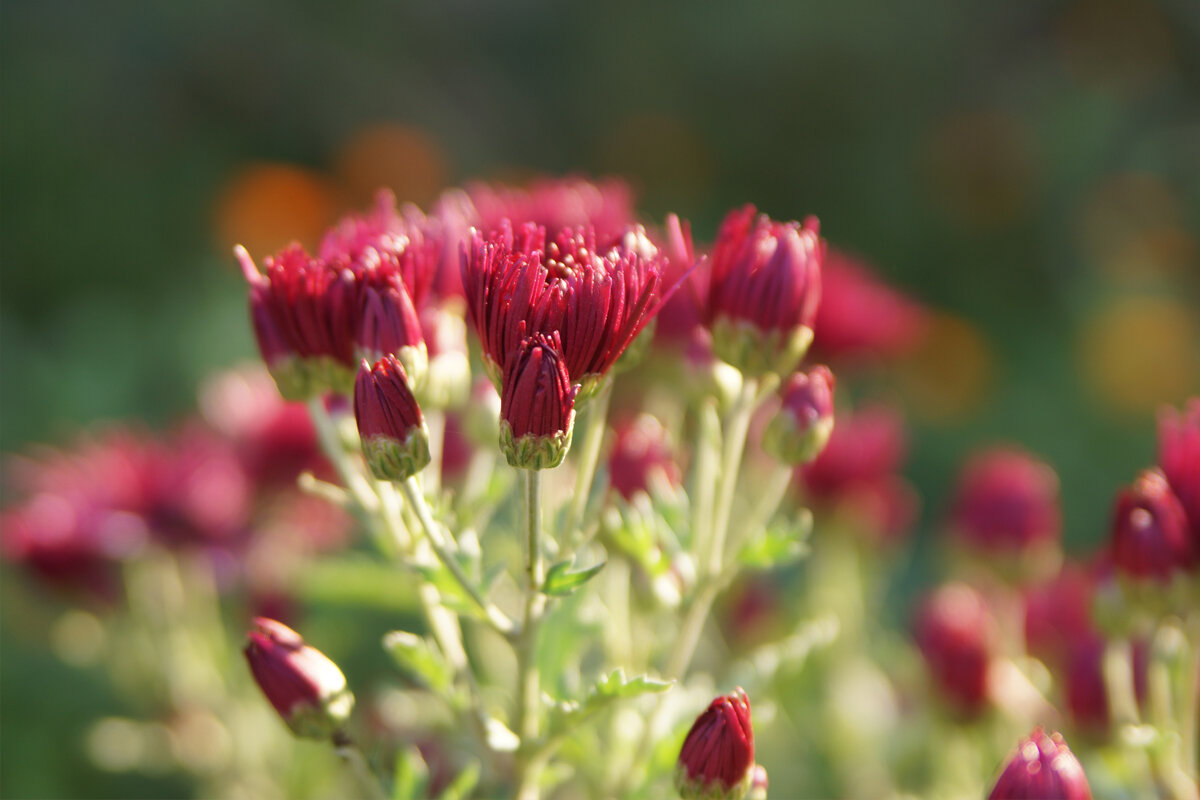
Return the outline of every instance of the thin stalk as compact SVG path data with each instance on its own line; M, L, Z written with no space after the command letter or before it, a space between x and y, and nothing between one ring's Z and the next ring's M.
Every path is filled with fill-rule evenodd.
M423 478L430 493L436 497L440 491L440 483L444 448L445 426L445 413L439 408L430 408L425 411L424 416L429 436L429 442L431 458L430 462L422 472Z
M612 385L611 379L605 379L604 383L588 403L586 423L574 489L560 533L560 540L566 542L574 541L583 518L591 491L605 430Z
M540 793L538 783L542 764L535 751L535 747L539 729L540 705L540 678L537 661L539 627L546 599L541 590L544 579L544 564L541 553L542 522L541 493L541 473L536 470L523 470L526 532L524 552L525 556L524 617L517 645L518 672L516 729L521 741L516 764L517 768L518 800L537 800Z
M363 792L363 797L373 800L387 800L387 796L380 781L370 768L362 752L347 734L339 731L333 735L332 741L337 754L350 769Z
M715 576L720 574L724 557L725 544L741 460L751 417L757 400L758 380L748 376L744 381L739 395L727 418L723 438L720 479L714 515L713 535L707 559L708 574Z
M1200 782L1200 771L1196 760L1200 757L1200 713L1200 613L1192 613L1183 629L1187 637L1185 654L1180 677L1180 740L1182 756L1181 768L1191 778Z
M415 477L411 476L400 484L411 510L415 513L428 542L438 559L447 569L458 584L496 630L504 636L509 636L513 631L513 623L499 608L485 599L476 585L465 573L461 566L447 548L450 544L443 535L443 530L434 519Z
M374 511L377 507L377 499L362 471L353 461L343 445L333 420L320 397L313 397L306 402L323 451L330 460L346 488L363 510Z
M766 488L763 492L755 509L741 529L741 536L735 539L731 552L736 553L745 542L768 525L783 501L792 482L794 471L794 466L780 464L770 478Z
M696 437L696 463L690 493L692 517L691 521L692 551L698 562L709 551L712 535L714 494L712 490L716 483L721 437L720 421L715 398L709 398L700 406Z

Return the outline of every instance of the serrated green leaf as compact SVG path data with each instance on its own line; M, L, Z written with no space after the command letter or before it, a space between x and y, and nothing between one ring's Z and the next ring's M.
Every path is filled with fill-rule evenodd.
M586 569L575 571L569 571L574 561L561 561L551 566L543 583L542 592L552 596L563 596L571 594L576 589L600 572L607 562L601 562Z
M404 631L394 631L384 636L383 641L384 648L403 672L418 683L437 693L446 693L453 685L453 670L443 657L426 639Z
M585 700L583 706L585 710L597 704L602 705L617 699L636 697L644 694L665 691L674 683L650 678L644 675L639 675L627 680L622 668L614 670L595 684L591 692Z
M807 540L811 530L812 515L805 511L793 518L767 528L761 535L754 538L742 548L738 555L738 561L741 565L754 569L771 569L793 563L804 557L808 551Z
M408 747L400 750L396 759L392 796L392 800L422 800L427 797L427 789L429 781L429 773L428 768L419 751L414 747Z

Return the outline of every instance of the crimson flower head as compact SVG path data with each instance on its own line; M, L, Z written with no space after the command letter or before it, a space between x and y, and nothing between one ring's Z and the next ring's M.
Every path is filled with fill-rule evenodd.
M634 222L633 193L627 182L613 178L590 181L580 177L569 176L560 178L545 177L533 181L524 188L476 183L466 186L466 194L474 214L473 225L485 230L492 230L500 226L502 219L509 219L516 223L533 222L552 231L583 226L593 227L601 239L618 236Z
M813 338L813 327L821 292L821 266L826 244L818 236L819 222L812 216L802 225L797 222L779 223L757 213L750 205L729 213L721 225L710 259L711 277L708 290L707 319L713 334L713 347L718 357L750 374L789 373L799 363Z
M350 393L359 358L376 359L389 352L404 360L416 378L422 373L427 355L418 317L403 281L398 261L372 258L326 260L309 256L298 244L265 261L265 274L260 273L244 248L234 250L250 288L251 315L261 353L281 392L286 399L303 400L328 392Z
M337 665L321 652L305 643L301 635L279 622L259 616L255 621L244 651L254 679L268 700L297 736L320 739L330 737L344 725L353 707L354 699L347 686L345 677Z
M526 469L543 469L559 466L570 446L574 417L574 400L579 387L571 384L564 358L561 351L558 332L549 335L539 334L525 337L505 361L501 387L500 445L510 465Z
M1080 763L1070 750L1062 736L1056 732L1048 735L1040 725L1032 731L1029 737L1022 740L1009 758L989 796L989 800L1091 800L1092 796L1086 776Z
M660 290L664 260L639 226L630 227L617 239L601 243L590 228L565 229L549 240L545 229L529 223L516 230L504 219L498 229L487 236L476 230L464 252L462 274L469 318L481 341L486 367L494 382L502 372L505 359L528 333L559 334L562 355L571 383L581 384L586 394L600 382L661 306Z
M364 360L361 365L355 382L354 410L365 459L376 479L401 482L420 471L430 462L429 435L422 415L408 382L404 368L395 356L386 356L371 366Z
M991 555L1020 555L1057 542L1061 528L1057 475L1051 467L1023 450L1000 447L976 453L964 467L951 511L952 532L975 549Z
M1135 579L1168 582L1175 572L1190 569L1195 565L1196 553L1189 533L1187 516L1183 505L1173 492L1164 474L1157 469L1144 471L1132 486L1119 493L1114 508L1110 556L1117 571Z
M686 737L678 759L675 784L684 800L740 800L745 797L754 778L754 741L749 700L744 691L739 687L732 694L715 698L705 711L697 717Z
M988 694L988 671L994 648L995 623L983 597L966 584L952 583L938 588L920 604L915 620L914 636L937 688L957 711L970 715L976 714L984 708Z
M608 462L611 486L626 500L631 500L639 491L650 492L656 481L662 481L671 486L678 486L681 479L680 470L669 445L667 434L659 421L651 415L645 414L616 427L614 446Z
M1159 421L1159 441L1158 464L1172 490L1183 506L1187 514L1193 550L1200 555L1200 397L1192 397L1182 413L1169 408L1161 413Z
M817 366L807 373L799 372L793 374L781 388L781 407L768 425L763 440L764 449L784 463L797 464L811 462L820 454L828 442L834 427L833 397L835 381L833 373L826 366Z
M377 193L375 207L364 214L352 214L342 219L324 235L318 251L319 258L328 263L348 263L361 270L397 271L416 308L423 307L434 282L445 248L442 230L436 219L427 218L417 207L407 204L398 211L395 196L390 190L382 189Z

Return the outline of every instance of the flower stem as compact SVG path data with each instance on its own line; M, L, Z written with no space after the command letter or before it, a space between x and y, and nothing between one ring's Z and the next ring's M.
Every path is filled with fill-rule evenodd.
M319 396L307 400L307 406L323 451L330 460L346 488L361 508L368 512L373 511L378 507L377 498L370 485L359 467L354 462L343 445L333 420L326 409L324 402Z
M542 765L536 754L536 741L539 729L540 703L540 676L537 662L538 650L538 635L542 613L545 607L545 597L541 591L544 580L544 565L541 553L542 522L541 495L541 475L539 470L522 470L526 529L525 556L524 616L517 645L518 672L517 681L517 732L520 738L520 748L517 755L517 800L537 800L540 793L538 783Z
M443 535L443 530L433 518L415 476L411 476L400 485L410 507L414 511L430 545L438 559L447 569L466 594L480 610L491 625L501 634L507 636L513 632L513 623L499 608L485 599L476 585L465 573L461 566L447 548L450 544ZM391 491L390 484L387 491Z
M372 800L387 800L387 796L379 780L372 771L360 749L346 733L339 731L333 735L332 742L338 755L350 768L363 792L363 797Z
M744 381L739 395L729 413L724 430L720 478L715 510L713 535L707 559L708 573L713 576L719 575L723 564L725 544L740 465L750 421L757 399L758 380L748 376Z
M605 379L604 385L599 389L588 404L586 425L574 488L560 534L560 540L566 542L575 542L589 500L605 430L612 385L611 379Z

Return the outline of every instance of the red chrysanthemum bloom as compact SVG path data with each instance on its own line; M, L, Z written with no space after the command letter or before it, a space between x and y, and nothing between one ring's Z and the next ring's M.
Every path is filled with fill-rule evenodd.
M953 583L942 586L924 599L917 611L914 627L914 637L924 657L930 673L939 691L957 711L967 714L976 714L985 707L988 697L988 672L995 646L995 621L982 596L965 584Z
M1091 800L1091 791L1084 771L1078 760L1071 752L1060 733L1046 734L1040 725L1025 739L1021 741L1010 757L989 796L989 800Z
M502 381L500 438L501 448L511 466L528 469L551 468L561 463L570 445L574 419L574 400L579 387L571 384L564 357L561 352L558 333L549 335L537 334L523 338L505 362Z
M822 364L806 372L793 373L780 389L780 408L769 424L763 438L763 446L766 451L785 463L795 464L812 462L826 446L834 429L834 374Z
M628 501L638 492L649 492L656 482L663 482L670 486L678 486L681 480L680 468L671 451L666 432L657 419L644 413L637 418L616 426L613 448L608 462L610 483L613 489Z
M1159 441L1158 464L1176 497L1180 500L1188 516L1193 550L1200 557L1200 396L1188 400L1183 412L1177 412L1173 409L1164 409L1159 418Z
M779 223L757 213L752 205L731 212L722 223L710 257L710 276L706 316L713 335L713 349L720 358L751 374L792 372L810 343L821 292L821 264L826 246L818 234L818 221L812 216L802 225L797 222Z
M470 224L484 230L497 229L505 218L516 224L532 222L552 231L568 228L589 227L595 230L598 238L604 240L617 237L635 222L632 190L625 181L609 178L593 182L580 177L538 178L524 188L471 182L465 189L475 215Z
M421 412L408 381L404 368L395 356L386 356L371 366L365 360L361 363L354 389L354 411L364 456L374 476L381 480L403 481L423 469L431 460L428 432Z
M813 356L838 362L892 357L903 354L915 346L924 332L927 322L927 313L918 303L884 283L863 263L840 251L830 248L821 264L821 298L816 316L812 349Z
M249 632L244 653L254 678L268 700L296 735L311 738L327 738L341 728L352 710L354 699L347 686L344 675L334 662L318 650L306 644L300 635L280 622L261 617L254 620L255 629Z
M463 280L470 320L480 338L488 370L495 381L507 356L527 334L558 332L570 382L583 385L586 394L608 371L658 310L664 260L639 227L628 229L620 238L600 245L591 229L565 229L548 242L545 229L528 223L516 231L504 220L499 229L486 237L477 230L463 258Z
M1112 561L1117 571L1133 578L1164 582L1169 581L1175 572L1189 569L1195 564L1196 556L1188 527L1188 521L1183 504L1175 495L1162 472L1156 470L1145 470L1132 486L1119 493L1114 508L1111 547Z
M1057 475L1051 467L1023 450L1008 448L994 448L975 454L964 467L950 514L952 532L970 545L988 554L1020 555L1040 546L1057 543L1061 528Z
M705 711L697 717L686 737L679 756L676 774L676 786L685 800L692 800L696 798L731 799L744 796L753 778L754 754L754 741L749 700L744 691L739 687L732 694L715 698Z
M398 272L414 306L419 309L427 303L442 261L446 245L442 225L436 217L427 217L414 205L406 204L398 210L395 196L390 190L382 189L376 194L376 207L365 213L346 216L326 232L318 250L319 258L330 264L346 263L359 270L384 270Z

